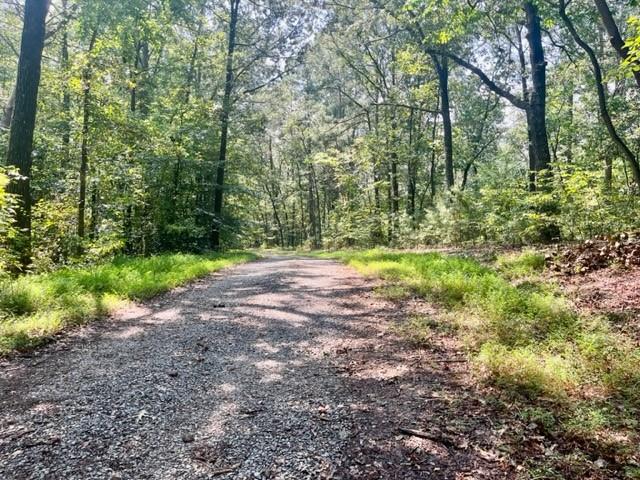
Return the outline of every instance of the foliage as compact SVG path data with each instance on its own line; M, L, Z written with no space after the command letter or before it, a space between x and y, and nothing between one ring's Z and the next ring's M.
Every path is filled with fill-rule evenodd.
M640 16L631 16L628 20L628 24L630 28L630 38L627 40L626 45L629 50L629 57L623 61L623 65L625 68L638 70L640 67Z
M53 272L0 281L0 355L17 350L25 350L41 344L63 329L87 322L113 310L129 300L138 300L148 298L192 280L231 265L255 259L255 255L241 252L210 254L201 256L182 254L169 254L145 258L119 257L107 263L81 268L64 268Z
M6 274L8 267L13 263L13 256L7 244L7 240L11 238L14 234L12 226L12 204L10 196L6 192L6 187L9 181L9 177L0 169L0 279Z

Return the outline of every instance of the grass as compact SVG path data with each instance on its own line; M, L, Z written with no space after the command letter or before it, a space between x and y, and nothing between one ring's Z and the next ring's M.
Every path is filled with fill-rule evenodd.
M31 275L0 281L0 354L28 350L48 341L55 334L68 327L85 323L110 312L129 301L146 299L197 278L231 265L256 259L256 255L242 252L203 255L169 254L145 258L119 257L108 263L88 267L63 269L50 273Z
M482 379L534 405L543 405L541 415L556 419L554 429L594 444L608 437L618 437L616 452L625 456L625 451L637 438L638 429L635 421L640 405L640 349L628 338L614 333L607 319L580 315L555 287L541 280L539 275L544 267L544 258L533 251L499 257L494 265L484 265L473 259L436 253L403 253L379 250L356 252L352 251L318 254L344 261L365 274L386 280L395 296L419 295L443 308L442 322L456 321L455 329L463 340ZM438 318L429 320L411 318L400 329L413 341L426 341L435 329Z

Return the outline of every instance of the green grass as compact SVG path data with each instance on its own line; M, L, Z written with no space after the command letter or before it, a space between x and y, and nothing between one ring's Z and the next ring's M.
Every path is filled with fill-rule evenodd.
M533 250L524 250L526 251L506 254L498 256L496 263L499 272L508 278L518 278L522 277L533 276L543 271L546 263L544 255Z
M145 258L119 257L108 263L82 268L70 268L44 274L23 276L16 279L0 281L0 354L30 349L47 341L53 335L67 327L84 323L110 312L129 301L146 299L197 278L231 265L256 259L256 255L243 252L204 255L168 254Z
M382 278L397 291L421 296L441 307L443 322L456 321L456 330L467 347L480 378L512 394L539 405L552 417L557 414L559 431L593 441L595 437L606 438L606 430L615 429L619 439L618 446L621 452L637 439L638 428L633 421L640 407L640 351L631 339L614 333L606 319L580 315L555 287L539 279L545 260L535 252L499 257L494 266L484 265L473 259L436 253L401 253L390 251L372 250L359 252L350 251L318 254L322 256L340 259L367 275ZM440 318L430 320L410 318L400 329L413 341L428 340ZM604 412L617 412L614 423Z

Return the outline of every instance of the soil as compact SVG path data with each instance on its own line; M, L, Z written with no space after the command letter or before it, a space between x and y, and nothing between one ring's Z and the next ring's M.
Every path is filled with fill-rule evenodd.
M640 345L640 267L625 268L618 266L611 266L606 268L582 274L568 275L554 275L553 278L572 299L578 308L587 313L606 316L610 321L611 325L621 333L633 338Z

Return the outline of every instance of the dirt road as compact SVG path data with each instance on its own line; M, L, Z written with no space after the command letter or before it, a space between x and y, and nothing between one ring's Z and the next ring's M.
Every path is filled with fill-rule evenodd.
M443 357L452 353L440 345L429 349L410 348L390 327L407 312L373 294L372 284L350 269L331 261L282 256L236 267L120 313L115 318L88 326L31 355L4 362L0 367L0 479L140 479L261 478L300 479L341 478L422 479L510 478L510 469L487 453L495 426L482 415L483 408L463 381L467 365ZM428 439L400 433L399 427L427 432Z

